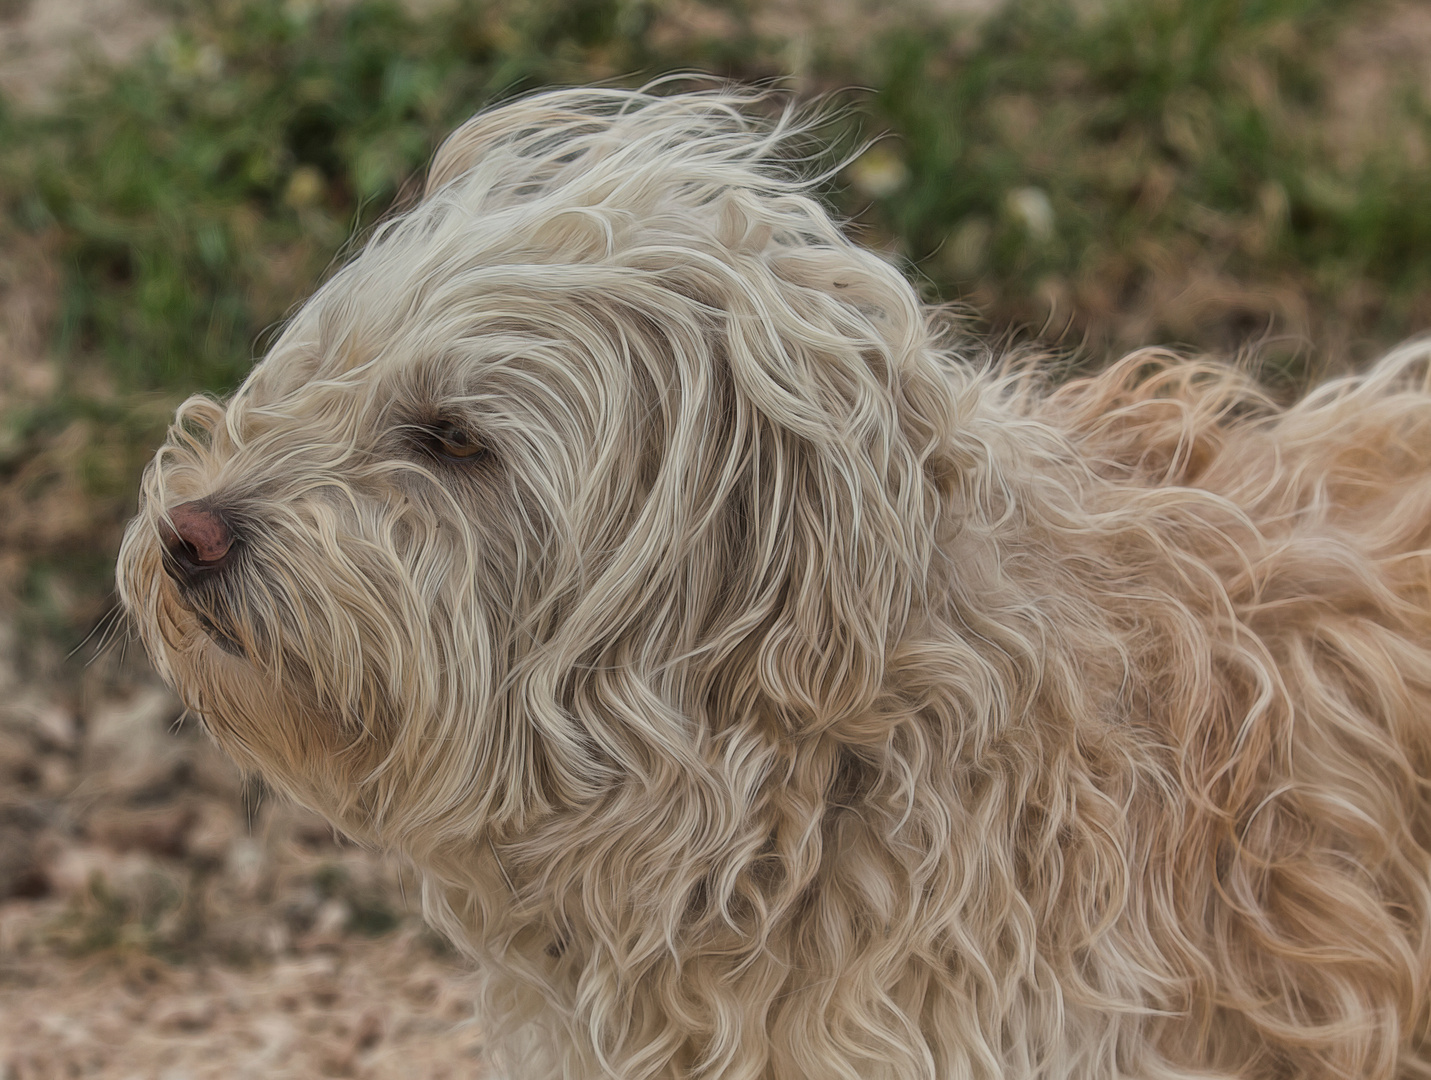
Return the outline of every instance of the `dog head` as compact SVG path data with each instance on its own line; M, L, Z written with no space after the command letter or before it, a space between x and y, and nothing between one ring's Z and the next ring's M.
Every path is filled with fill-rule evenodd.
M887 653L918 605L949 484L953 398L918 297L893 267L843 236L790 163L794 119L752 120L753 100L722 92L663 96L618 91L564 91L528 98L473 118L438 151L422 202L384 224L299 312L231 400L189 399L144 478L141 506L120 552L119 591L159 669L230 754L359 834L389 837L508 827L599 799L616 785L651 785L745 759L745 748L856 727L882 686Z

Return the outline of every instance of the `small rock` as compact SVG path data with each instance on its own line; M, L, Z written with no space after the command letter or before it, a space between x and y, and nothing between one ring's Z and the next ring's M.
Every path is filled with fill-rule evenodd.
M32 898L44 895L48 890L48 884L41 865L38 829L41 823L34 813L23 807L0 807L0 900L16 897Z
M234 813L231 808L212 802L204 802L197 807L188 831L187 840L187 852L191 858L197 858L213 865L221 863L227 858L238 834L238 828Z
M125 852L136 850L163 857L180 858L186 854L188 831L196 815L190 807L173 804L136 810L124 808L109 808L90 822L88 831L92 840L116 851Z
M72 710L57 702L39 694L27 692L11 702L5 712L10 724L26 730L44 747L66 751L74 749L78 744L80 732L80 723Z
M203 1031L211 1027L216 1017L216 1009L212 1000L202 999L197 1001L182 1001L168 1005L155 1013L154 1022L159 1029L166 1031L191 1033Z
M1045 242L1053 238L1055 227L1055 215L1049 196L1041 188L1030 186L1017 189L1008 194L1006 204L1010 215L1021 224L1032 239L1039 242Z
M171 786L177 769L186 756L185 747L170 730L182 707L169 691L161 687L149 687L126 699L106 702L90 711L85 766L95 788L123 796L161 792Z
M345 901L335 898L322 903L315 914L312 928L304 937L301 944L306 949L329 947L339 942L352 917L352 909Z
M371 1009L363 1013L353 1034L352 1047L354 1053L363 1053L375 1047L382 1039L384 1032L384 1025L380 1014L376 1011Z

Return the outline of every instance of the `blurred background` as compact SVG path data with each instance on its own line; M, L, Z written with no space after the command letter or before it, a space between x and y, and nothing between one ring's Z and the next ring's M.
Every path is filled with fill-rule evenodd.
M413 878L240 777L182 716L113 615L112 560L143 467L184 395L232 390L287 313L371 224L407 197L443 133L485 104L543 86L596 82L634 86L673 70L767 83L829 106L822 138L849 161L823 192L856 238L902 264L929 298L959 304L971 333L1052 346L1076 365L1095 365L1134 345L1159 343L1248 360L1285 393L1431 327L1431 2L1351 0L0 0L0 1080L58 1077L455 1077L481 1075L482 1046L458 962L419 923Z

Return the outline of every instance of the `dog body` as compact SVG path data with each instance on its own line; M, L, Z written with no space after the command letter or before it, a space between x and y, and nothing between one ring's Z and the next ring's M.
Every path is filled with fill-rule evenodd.
M160 670L231 755L364 841L404 851L424 873L424 913L479 964L495 1062L515 1076L797 1078L1420 1076L1431 963L1431 400L1420 346L1281 409L1233 370L1142 352L1095 376L1051 387L1026 370L966 362L896 270L847 241L786 165L789 120L761 126L738 95L567 91L530 98L474 118L439 151L423 202L390 222L310 300L230 402L190 399L151 468L119 561L120 592Z

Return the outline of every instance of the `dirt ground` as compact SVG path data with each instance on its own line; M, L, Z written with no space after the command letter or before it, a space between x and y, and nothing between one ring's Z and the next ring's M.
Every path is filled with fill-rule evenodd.
M123 61L164 31L165 20L135 0L0 0L0 90L9 98L25 104L41 104L75 58L88 52L112 61Z
M304 1080L317 1077L400 1078L448 1080L482 1075L482 1039L460 980L446 964L422 957L414 961L411 935L398 935L245 968L220 965L170 965L145 957L106 957L62 964L6 964L0 994L0 1036L6 1080L47 1080L52 1077L116 1077L163 1080Z
M0 1076L7 1080L263 1077L457 1078L482 1076L482 1036L472 1017L470 975L416 917L416 882L402 866L338 840L324 822L244 781L138 662L108 657L86 672L79 686L36 688L0 662L0 978Z

